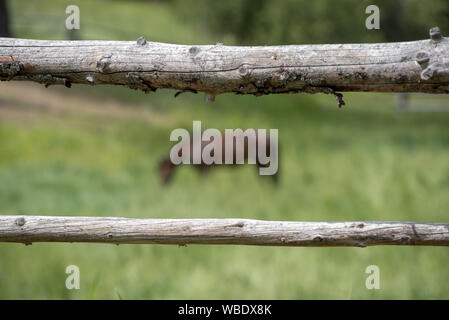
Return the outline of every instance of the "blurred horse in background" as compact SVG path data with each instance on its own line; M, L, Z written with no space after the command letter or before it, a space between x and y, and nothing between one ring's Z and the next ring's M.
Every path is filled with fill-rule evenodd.
M271 164L272 159L269 163L264 164L259 161L259 138L257 134L255 137L255 155L256 155L255 159L253 158L254 154L250 154L250 150L248 142L248 137L243 137L243 148L237 148L237 137L234 135L232 145L226 142L225 135L221 135L221 145L222 165L234 168L238 166L237 159L244 159L244 163L247 163L251 159L260 173L260 168L268 168ZM173 163L169 155L162 159L159 166L159 173L162 184L166 184L170 182L176 169L177 165ZM207 171L219 165L215 163L209 164L205 163L201 156L201 161L198 165L193 163L193 152L190 152L190 159L189 163L201 172ZM268 135L266 135L265 154L270 159L274 156L278 157L278 145L272 145L272 144ZM225 163L225 156L228 151L232 149L232 156L233 160L231 164ZM277 167L276 172L270 176L276 186L279 182L279 171ZM214 136L208 141L201 141L201 155L203 153L204 148L214 141ZM193 140L191 137L188 142L190 150L193 150L194 146ZM178 156L183 157L183 149L178 150ZM214 149L210 153L212 158L214 155ZM277 148L275 153L273 153L272 148ZM277 164L275 165L279 166L279 162L276 158Z

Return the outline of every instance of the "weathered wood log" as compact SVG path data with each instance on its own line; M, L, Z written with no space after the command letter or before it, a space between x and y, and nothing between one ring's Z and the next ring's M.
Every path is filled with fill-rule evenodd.
M278 246L353 246L362 247L380 245L418 245L449 246L449 224L439 223L387 222L302 222L268 221L241 219L137 219L102 217L69 217L47 216L0 216L0 242L13 242L29 244L36 242L89 242L119 244L222 244L245 245Z
M73 83L88 84L115 84L150 92L160 88L176 89L180 92L205 92L207 100L212 100L217 94L228 93L260 95L275 93L321 92L334 94L339 91L408 92L449 93L449 38L442 37L438 28L431 28L429 40L393 43L260 46L247 47L225 46L221 44L192 46L149 42L142 37L133 42L117 41L53 41L0 38L0 80L27 80L40 82L46 85L62 84L68 87ZM341 95L337 94L337 100L342 104Z

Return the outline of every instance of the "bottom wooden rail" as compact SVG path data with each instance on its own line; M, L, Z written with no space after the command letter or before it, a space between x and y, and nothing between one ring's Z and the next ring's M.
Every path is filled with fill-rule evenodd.
M73 217L51 216L11 216L2 215L0 219L0 242L15 242L29 244L36 242L89 242L119 244L224 244L274 246L353 246L362 247L378 245L414 245L449 246L449 223L382 222L303 222L269 221L242 219L137 219L106 217Z

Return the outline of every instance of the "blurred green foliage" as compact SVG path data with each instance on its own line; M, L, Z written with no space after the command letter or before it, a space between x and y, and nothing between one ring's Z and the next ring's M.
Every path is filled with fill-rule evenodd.
M178 11L186 20L195 24L198 30L207 29L226 39L232 39L240 44L250 44L254 45L275 44L330 43L335 43L414 40L428 37L428 29L436 25L440 26L444 30L449 30L449 2L445 0L424 1L420 0L342 0L337 1L323 0L284 0L280 1L272 0L235 0L219 1L197 0L178 0L177 4L183 9ZM364 27L367 16L364 9L369 5L376 5L380 8L381 16L381 29L368 32Z

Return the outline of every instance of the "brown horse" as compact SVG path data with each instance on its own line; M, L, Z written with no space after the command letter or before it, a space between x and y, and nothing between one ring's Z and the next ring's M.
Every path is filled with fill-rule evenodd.
M259 139L258 135L255 135L255 150L251 154L248 142L250 140L245 136L243 139L243 148L237 149L237 137L234 135L232 146L227 142L226 144L225 135L221 134L221 145L222 163L228 167L234 167L238 166L237 159L242 159L246 162L251 159L257 166L256 167L260 173L260 168L268 168L271 163L262 164L259 160ZM173 164L169 156L166 156L161 162L159 168L159 173L163 184L170 182L172 178L177 165ZM214 163L210 164L205 163L201 157L200 163L193 164L193 152L190 152L190 163L197 169L202 172L218 165ZM272 153L270 139L268 135L266 137L266 144L265 153L266 157L271 157ZM226 151L230 149L232 147L232 164L226 164L225 162ZM203 154L204 148L213 142L214 138L213 137L208 141L201 141L201 154ZM277 185L279 181L279 169L271 176L275 184ZM194 146L193 139L190 138L188 147L193 150ZM178 152L178 157L183 157L182 148ZM214 150L211 150L210 157L214 157ZM278 158L278 150L272 154ZM253 158L255 152L256 158ZM278 148L277 145L272 147ZM278 159L276 159L278 167Z

